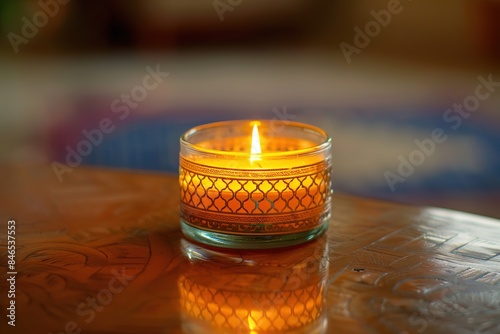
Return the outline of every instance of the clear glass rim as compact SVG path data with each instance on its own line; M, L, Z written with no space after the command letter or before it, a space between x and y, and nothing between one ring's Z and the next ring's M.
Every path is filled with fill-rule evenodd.
M209 123L194 127L186 131L180 138L180 144L184 147L198 152L207 154L228 156L238 158L247 158L252 154L249 152L235 152L212 149L203 147L189 142L189 138L198 132L212 128L220 128L247 124L251 124L257 122L270 122L274 120L248 120L233 120ZM320 128L309 124L292 121L287 121L282 126L291 128L306 129L324 138L324 140L315 145L305 148L295 150L275 152L265 152L257 155L261 157L273 157L278 158L282 157L299 156L320 153L326 150L330 149L332 140L326 132Z

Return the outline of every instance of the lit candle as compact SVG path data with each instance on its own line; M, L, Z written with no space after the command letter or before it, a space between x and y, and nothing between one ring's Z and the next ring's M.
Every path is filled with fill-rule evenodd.
M304 242L320 234L325 230L330 206L330 138L321 130L301 123L290 123L280 131L274 131L267 121L233 121L210 124L189 130L181 139L180 168L182 230L187 236L202 242L220 246L246 248L276 247ZM251 237L244 240L240 237Z

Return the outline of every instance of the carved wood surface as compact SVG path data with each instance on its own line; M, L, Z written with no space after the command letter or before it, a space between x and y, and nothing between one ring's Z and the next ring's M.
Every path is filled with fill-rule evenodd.
M1 224L0 265L4 279L0 281L1 333L269 333L286 331L316 333L500 333L500 221L444 209L409 206L337 194L333 195L333 214L328 232L316 241L290 249L263 251L236 251L207 248L184 239L179 228L179 192L177 176L79 167L59 183L52 171L41 168L3 167L0 194L0 214ZM16 220L16 327L7 325L8 283L7 222L10 218Z

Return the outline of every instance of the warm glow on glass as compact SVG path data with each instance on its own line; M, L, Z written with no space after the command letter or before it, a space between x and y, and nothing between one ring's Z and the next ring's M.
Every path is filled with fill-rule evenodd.
M252 133L252 138L250 161L252 162L260 160L260 154L262 153L261 149L260 136L259 138L258 124L254 122Z
M331 145L330 138L323 130L306 124L291 122L276 124L274 120L243 120L214 123L200 126L187 131L181 139L179 180L181 204L181 222L184 234L192 239L217 246L241 248L270 248L302 243L323 233L327 227L327 221L330 214L330 189ZM248 236L250 240L243 240L240 236Z

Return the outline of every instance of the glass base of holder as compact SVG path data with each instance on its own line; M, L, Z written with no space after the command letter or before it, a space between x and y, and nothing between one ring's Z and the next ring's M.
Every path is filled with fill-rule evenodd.
M328 218L325 218L319 226L311 230L292 234L274 235L241 235L227 234L210 231L196 228L188 224L181 219L181 228L184 235L193 240L208 245L225 248L240 249L266 249L287 247L301 244L314 239L322 235L328 229Z

